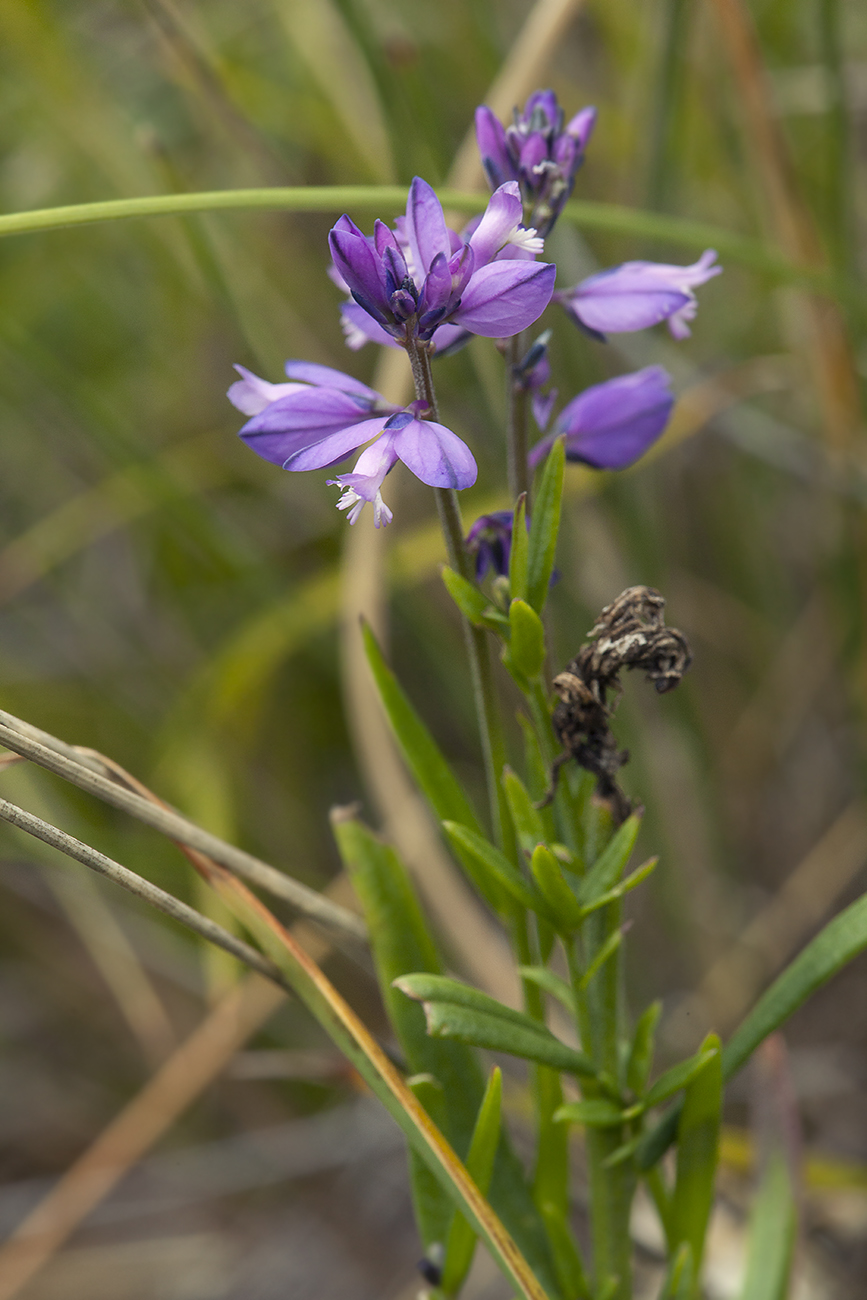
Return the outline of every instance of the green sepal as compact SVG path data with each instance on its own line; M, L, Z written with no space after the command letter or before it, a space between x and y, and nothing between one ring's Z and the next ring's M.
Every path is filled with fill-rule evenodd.
M510 594L512 599L527 600L528 578L528 536L526 524L526 493L521 493L516 503L513 518L509 574Z
M547 967L522 965L516 969L522 979L529 980L557 999L574 1018L576 1011L574 994L569 984Z
M565 466L564 437L557 438L547 458L534 504L528 544L526 595L512 587L512 596L523 596L538 614L542 613L547 599L553 570L558 537Z
M789 1169L782 1153L774 1149L763 1173L751 1220L746 1272L739 1300L786 1300L792 1264L797 1222L796 1206Z
M707 1227L715 1195L715 1177L718 1158L723 1082L719 1037L712 1034L707 1036L700 1050L700 1054L707 1054L708 1060L687 1084L678 1127L676 1180L672 1198L670 1219L671 1247L687 1241L691 1247L695 1279L699 1276Z
M627 1087L637 1095L643 1094L646 1088L652 1065L656 1030L662 1009L662 1002L656 1001L648 1006L640 1017L636 1025L627 1065L626 1074Z
M590 907L617 884L626 866L633 849L640 826L640 817L636 814L631 814L623 823L606 844L583 879L579 893L579 900L584 907Z
M582 909L564 877L560 864L555 855L542 843L536 845L532 855L530 864L532 875L556 918L555 927L557 931L565 936L571 935L580 925L583 915Z
M511 630L508 618L496 608L480 589L448 566L443 566L442 571L443 582L460 611L474 626L485 627L495 631L508 638Z
M509 766L503 768L503 785L516 834L522 851L528 855L532 854L537 844L545 841L544 825L539 811L534 808L528 792L522 781Z
M503 659L510 672L516 675L516 679L522 678L527 684L540 673L544 664L546 652L544 627L537 613L527 602L518 598L512 598L509 610L509 619L511 634L508 650L504 654Z
M482 1194L487 1195L491 1180L500 1132L502 1077L500 1068L494 1067L487 1085L478 1115L466 1161L466 1167ZM454 1295L459 1291L471 1266L477 1238L474 1230L460 1211L455 1211L447 1236L441 1286L446 1295Z
M534 883L526 879L508 859L504 854L481 835L463 825L450 821L444 821L443 826L450 841L461 856L481 892L498 910L502 911L502 891L507 891L510 896L521 905L545 916L553 924L555 918L546 900Z
M623 1109L611 1101L596 1098L566 1104L560 1107L554 1117L557 1122L577 1123L588 1127L609 1128L619 1127L625 1122Z

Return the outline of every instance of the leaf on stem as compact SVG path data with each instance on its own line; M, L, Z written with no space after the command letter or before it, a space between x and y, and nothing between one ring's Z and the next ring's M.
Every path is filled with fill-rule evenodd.
M447 566L443 566L442 571L443 582L461 613L475 626L488 628L507 638L510 633L509 619L492 605L485 593L454 570Z
M661 1290L657 1300L691 1300L694 1287L694 1268L692 1250L688 1242L681 1242L672 1260Z
M648 860L612 889L598 896L592 903L582 908L582 915L585 917L602 907L619 900L638 886L650 875L658 864L658 857L654 857Z
M506 766L503 771L503 785L516 834L522 851L528 855L532 854L536 846L541 842L545 842L544 825L539 812L535 808L527 790L522 781L510 767Z
M671 1245L686 1242L690 1245L695 1279L699 1276L707 1226L715 1195L715 1178L718 1154L723 1082L719 1037L708 1034L700 1050L708 1059L687 1085L678 1128L677 1171L670 1216Z
M529 980L557 999L574 1018L576 1010L574 995L570 985L547 967L535 966L519 966L517 970L522 979Z
M538 614L542 614L547 598L553 571L559 528L565 465L564 436L557 438L546 460L534 506L530 530L527 559L526 600ZM512 588L512 597L524 594Z
M616 831L597 858L582 882L579 895L580 901L585 908L591 907L616 884L625 868L634 846L640 826L640 816L633 812Z
M531 881L527 880L503 853L481 835L463 825L446 820L443 824L445 832L480 891L498 911L503 911L502 900L503 891L522 906L544 916L553 923L555 918L545 898Z
M625 928L621 927L611 933L601 946L579 981L579 989L584 993L595 976L603 966L618 950L622 943Z
M642 1014L636 1025L627 1066L626 1075L627 1086L637 1095L641 1095L646 1088L652 1064L656 1030L662 1009L662 1001L655 1001L648 1006Z
M579 927L584 914L580 905L565 878L559 862L552 852L541 842L533 851L530 865L532 874L541 892L557 918L555 925L559 933L569 936Z
M546 651L544 627L539 616L527 602L518 598L513 598L510 605L509 620L511 635L508 648L502 659L511 673L517 674L516 680L523 690L521 678L525 679L527 685L539 675L544 664Z
M649 1109L667 1099L682 1088L686 1087L692 1080L720 1050L718 1046L701 1049L693 1056L675 1065L661 1075L642 1099L645 1108Z
M589 1127L608 1128L619 1127L625 1122L623 1110L612 1101L595 1098L563 1105L559 1108L554 1117L557 1122L577 1123Z
M528 537L526 523L526 494L522 492L516 503L513 520L509 573L509 587L511 599L526 600L528 587Z

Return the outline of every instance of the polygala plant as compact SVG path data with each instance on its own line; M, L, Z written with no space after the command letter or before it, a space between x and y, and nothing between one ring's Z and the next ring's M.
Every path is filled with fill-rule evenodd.
M553 584L566 461L615 472L636 462L662 435L674 406L671 379L659 365L613 378L559 400L550 388L552 329L536 326L551 303L594 339L666 323L675 339L684 339L697 308L696 289L721 271L709 250L692 267L633 261L560 289L543 245L567 202L594 127L596 110L584 108L567 122L552 91L540 91L506 127L484 106L476 114L478 143L492 192L485 211L460 230L449 228L438 196L423 178L411 182L405 214L366 233L346 214L330 230L331 278L343 294L341 317L350 349L372 342L406 351L415 387L415 399L399 407L348 374L300 359L286 362L286 381L271 382L240 366L228 398L248 418L239 435L257 455L290 472L325 470L351 525L382 527L393 519L386 479L398 460L434 491L448 559L442 578L463 622L487 784L488 810L476 809L396 678L369 628L363 632L371 673L402 754L459 867L510 940L524 1005L511 1007L451 975L397 853L347 808L332 815L337 845L360 898L382 994L400 1052L394 1066L323 974L236 874L286 897L345 943L359 944L357 920L293 883L275 881L265 866L160 808L131 779L3 715L2 742L172 834L239 917L258 947L255 951L152 887L145 896L298 994L345 1053L407 1134L424 1288L436 1300L459 1296L481 1237L517 1295L541 1300L628 1300L632 1293L631 1206L641 1182L655 1205L669 1261L659 1300L699 1296L702 1258L713 1201L723 1087L805 998L867 944L867 896L833 920L766 992L726 1044L710 1034L693 1055L658 1074L654 1069L654 1037L661 1006L628 1009L623 983L624 901L654 870L657 859L631 864L643 812L619 783L626 759L612 726L626 671L636 669L663 695L678 685L691 660L686 637L665 623L663 596L646 586L615 592L571 660L549 681L544 607ZM457 494L477 481L476 457L459 432L460 413L439 410L434 373L475 334L491 339L504 357L508 402L504 473L512 506L465 524ZM746 1278L744 1300L779 1300L791 1268L795 1194L783 1152L768 1159L753 1232L752 1258L765 1264L761 1288ZM518 1158L503 1120L501 1069L488 1065L488 1051L526 1061L536 1150L528 1167ZM523 769L508 764L495 657L525 700ZM8 804L2 815L143 893L131 873ZM586 1160L589 1244L576 1237L572 1156L580 1143Z

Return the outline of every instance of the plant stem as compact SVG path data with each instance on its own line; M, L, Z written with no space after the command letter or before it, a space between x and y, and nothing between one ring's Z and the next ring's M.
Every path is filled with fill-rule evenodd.
M635 1173L630 1160L609 1167L605 1162L627 1138L623 1128L604 1129L587 1126L586 1149L590 1191L589 1196L595 1284L598 1293L612 1276L620 1280L613 1300L631 1300L631 1241L629 1231L629 1214L635 1186ZM583 1049L589 1053L598 1069L617 1080L619 1073L618 1022L619 1018L620 964L619 953L615 952L595 975L587 989L581 987L582 968L573 949L569 955L571 975L576 998L578 1030ZM612 904L589 917L583 929L585 969L604 942L620 924L620 904ZM598 1094L598 1088L588 1082L581 1088L587 1098Z
M514 838L501 778L505 760L505 747L487 639L483 629L475 627L463 616L464 635L470 663L472 685L482 747L492 824L498 845L514 857ZM450 565L468 581L475 581L472 564L464 543L464 532L456 491L452 488L433 488ZM438 408L430 367L430 354L425 344L412 339L407 347L417 398L428 403L430 417L438 421Z
M521 345L521 335L514 335L508 341L506 356L507 388L507 462L510 497L514 502L523 493L527 493L527 508L529 514L530 498L530 479L527 463L527 394L525 389L516 382L516 368L520 359Z

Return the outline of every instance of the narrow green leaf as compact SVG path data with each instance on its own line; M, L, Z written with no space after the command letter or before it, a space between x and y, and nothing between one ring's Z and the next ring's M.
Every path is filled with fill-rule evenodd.
M526 599L537 613L542 614L548 595L554 564L559 528L565 465L564 437L555 440L546 461L533 510L528 546ZM521 594L513 589L513 596Z
M600 1287L598 1291L596 1300L614 1300L620 1287L620 1278L617 1276L609 1276L606 1280Z
M603 1099L591 1099L562 1105L555 1114L555 1119L559 1122L577 1123L589 1127L609 1128L621 1126L624 1122L623 1110L613 1102Z
M719 1037L709 1034L700 1049L708 1056L707 1062L687 1085L678 1130L676 1181L671 1206L670 1227L673 1243L687 1242L691 1247L695 1281L699 1277L707 1227L714 1198L716 1169L718 1154L723 1084Z
M511 632L508 654L509 663L528 680L538 676L544 664L546 651L544 627L538 615L530 605L518 598L513 598L510 605L509 616Z
M295 939L249 891L237 889L235 880L215 879L215 889L276 964L293 990L353 1065L402 1130L410 1144L470 1220L518 1294L528 1300L548 1300L535 1274L493 1209L481 1195L451 1147L362 1022Z
M441 572L443 581L458 608L470 622L477 626L483 626L485 612L490 604L488 597L476 586L448 566L444 566Z
M750 1231L746 1273L739 1300L787 1300L796 1230L796 1206L788 1167L782 1153L774 1151L764 1172L753 1212Z
M528 566L528 537L526 523L526 494L522 492L516 503L513 520L509 575L510 593L512 599L527 600Z
M640 885L653 871L658 864L658 857L653 857L638 868L616 886L596 898L592 904L585 906L582 911L585 917L611 902L615 902Z
M538 843L545 841L544 826L540 813L534 808L526 787L514 771L507 766L503 771L503 784L516 834L522 851L530 856Z
M665 1100L676 1092L688 1085L691 1081L720 1050L716 1047L706 1050L701 1050L692 1057L673 1066L657 1079L643 1100L644 1106L649 1109Z
M540 1206L551 1245L558 1279L563 1294L571 1300L592 1300L591 1293L581 1255L567 1220L557 1207L549 1202L545 1202Z
M867 893L830 921L766 991L723 1049L723 1074L726 1081L733 1077L760 1043L786 1020L807 998L851 960L867 947Z
M568 983L548 968L539 966L518 966L518 973L523 979L532 981L558 1000L574 1018L575 1012L575 1001L573 991Z
M736 1074L763 1040L781 1025L819 988L867 947L867 893L830 921L766 991L723 1049L722 1058L723 1079L726 1083ZM645 1136L635 1158L639 1169L646 1170L658 1161L675 1139L680 1113L679 1102Z
M616 831L594 862L582 882L579 898L583 906L588 907L611 889L616 884L625 868L633 849L640 825L640 817L633 813Z
M613 1168L631 1158L635 1152L640 1142L640 1136L636 1136L615 1149L611 1154L607 1156L603 1162L603 1167L608 1168Z
M658 1300L691 1300L693 1295L695 1272L692 1249L689 1243L685 1241L680 1243L667 1272Z
M466 1162L467 1169L482 1194L487 1195L491 1180L500 1131L502 1076L499 1067L493 1068L479 1112ZM477 1235L460 1211L455 1212L447 1237L441 1287L446 1295L454 1295L459 1291L472 1263Z
M580 924L583 916L582 909L564 877L561 866L553 854L545 845L540 843L536 847L533 852L530 865L532 874L542 894L550 906L554 916L558 918L555 924L558 931L565 935L573 934Z
M404 693L391 669L387 665L372 630L365 622L363 629L365 650L379 694L402 753L417 782L440 820L451 819L477 830L478 823L470 804L435 741Z
M540 1022L526 1013L507 1006L480 990L448 976L420 972L403 975L394 981L395 987L407 997L417 1002L440 1002L459 1006L501 1019L520 1027L547 1035L548 1031Z
M493 1051L501 1051L583 1077L595 1077L595 1070L588 1057L562 1043L535 1021L532 1028L512 1023L502 1018L454 1004L435 1002L425 1002L428 1030L432 1036L451 1038Z
M662 1009L662 1002L656 1001L648 1006L639 1019L636 1025L627 1066L626 1077L627 1086L637 1095L641 1095L646 1088L652 1064L656 1030Z
M486 898L501 900L501 893L504 889L519 904L545 916L553 922L554 918L550 908L544 897L532 882L528 881L501 852L481 835L465 826L449 821L444 821L444 830Z
M586 990L595 976L604 965L618 950L622 943L623 937L623 930L619 928L607 937L596 953L593 959L579 981L579 987L582 992Z

